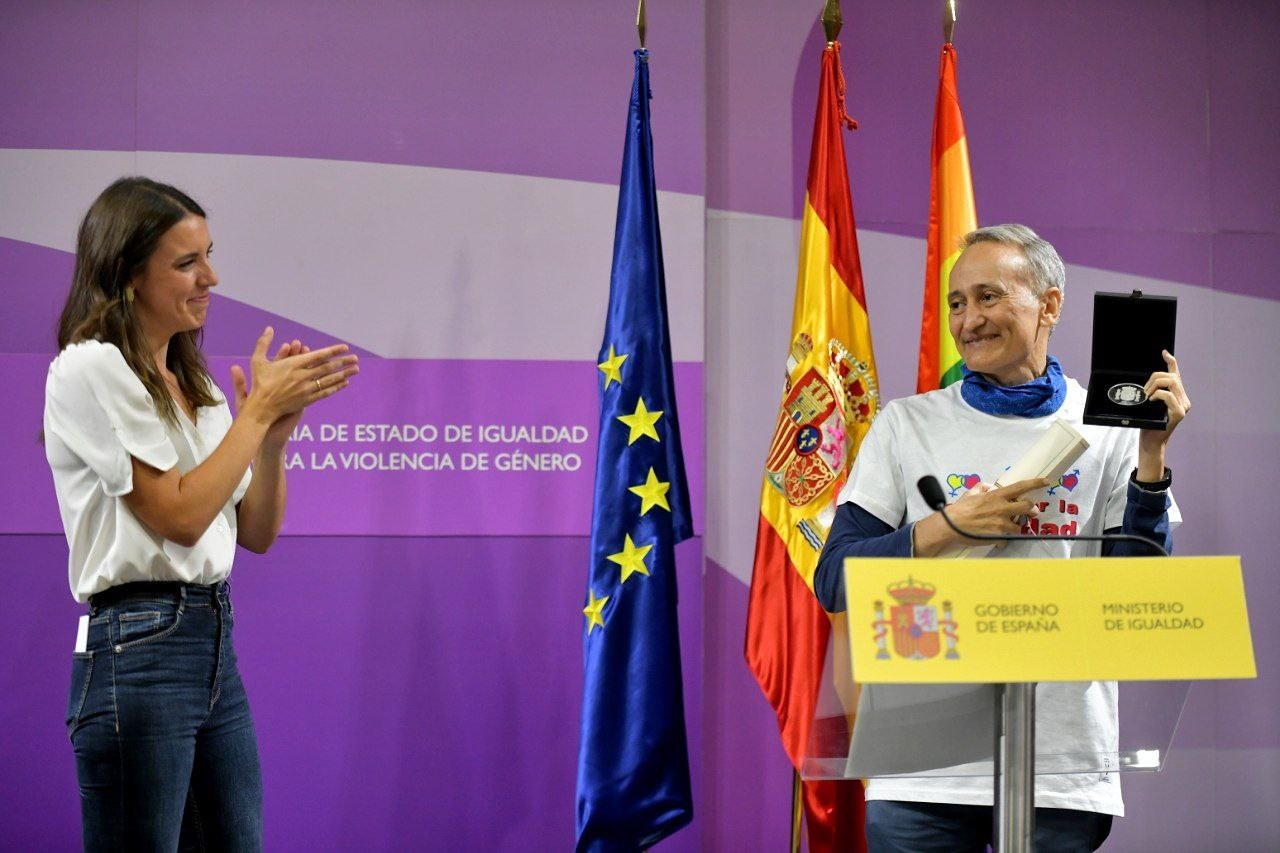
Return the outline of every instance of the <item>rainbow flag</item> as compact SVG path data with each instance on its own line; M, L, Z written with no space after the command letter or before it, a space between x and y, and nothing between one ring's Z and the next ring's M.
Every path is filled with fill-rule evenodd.
M947 386L961 378L961 358L947 326L948 308L946 303L950 273L960 253L958 240L978 227L967 144L956 84L956 52L953 44L947 43L942 48L932 141L931 186L924 301L918 367L917 392L921 393Z
M832 624L813 594L813 579L839 491L847 477L850 463L879 408L879 394L841 131L842 122L855 127L844 111L838 42L831 42L824 51L809 167L786 380L774 436L766 461L749 605L745 655L754 674L777 716L784 749L798 771L807 748ZM803 795L810 850L864 850L862 786L856 781L805 782Z

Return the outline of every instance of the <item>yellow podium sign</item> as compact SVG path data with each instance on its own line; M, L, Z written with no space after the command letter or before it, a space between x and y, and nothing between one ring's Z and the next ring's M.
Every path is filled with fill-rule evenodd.
M856 681L867 683L965 683L1119 680L1180 680L1255 678L1256 671L1238 557L1011 559L848 559L845 564L849 638Z

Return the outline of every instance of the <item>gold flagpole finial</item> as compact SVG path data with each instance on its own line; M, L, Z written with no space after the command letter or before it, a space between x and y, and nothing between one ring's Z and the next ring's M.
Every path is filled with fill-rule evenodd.
M636 24L639 40L640 49L645 50L646 34L645 0L639 0L636 20Z
M953 42L953 34L956 21L956 8L957 0L944 0L944 9L943 26L944 42L949 44Z
M821 18L828 43L835 42L843 25L839 0L827 0Z

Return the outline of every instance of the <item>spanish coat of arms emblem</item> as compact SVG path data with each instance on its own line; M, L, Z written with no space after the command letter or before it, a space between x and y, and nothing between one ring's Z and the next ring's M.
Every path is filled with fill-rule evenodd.
M800 334L793 343L788 363L786 393L766 462L766 479L783 494L791 506L802 507L812 502L843 473L848 447L846 425L852 422L868 423L878 409L879 395L869 365L854 358L840 341L833 339L829 341L826 371L813 366L800 370L812 353L813 345L809 335Z

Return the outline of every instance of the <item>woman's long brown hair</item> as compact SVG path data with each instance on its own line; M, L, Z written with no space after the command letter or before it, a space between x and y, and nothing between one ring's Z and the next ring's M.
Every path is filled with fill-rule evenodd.
M131 301L126 297L126 286L141 273L163 234L190 214L206 219L205 210L177 188L141 177L125 177L111 184L92 204L78 231L75 268L70 292L59 319L57 337L59 351L70 344L91 339L115 345L149 393L162 419L176 425L178 410L161 373L156 366ZM169 342L166 365L175 375L180 393L193 410L219 403L210 390L212 383L200 345L202 332L198 329L175 334Z

